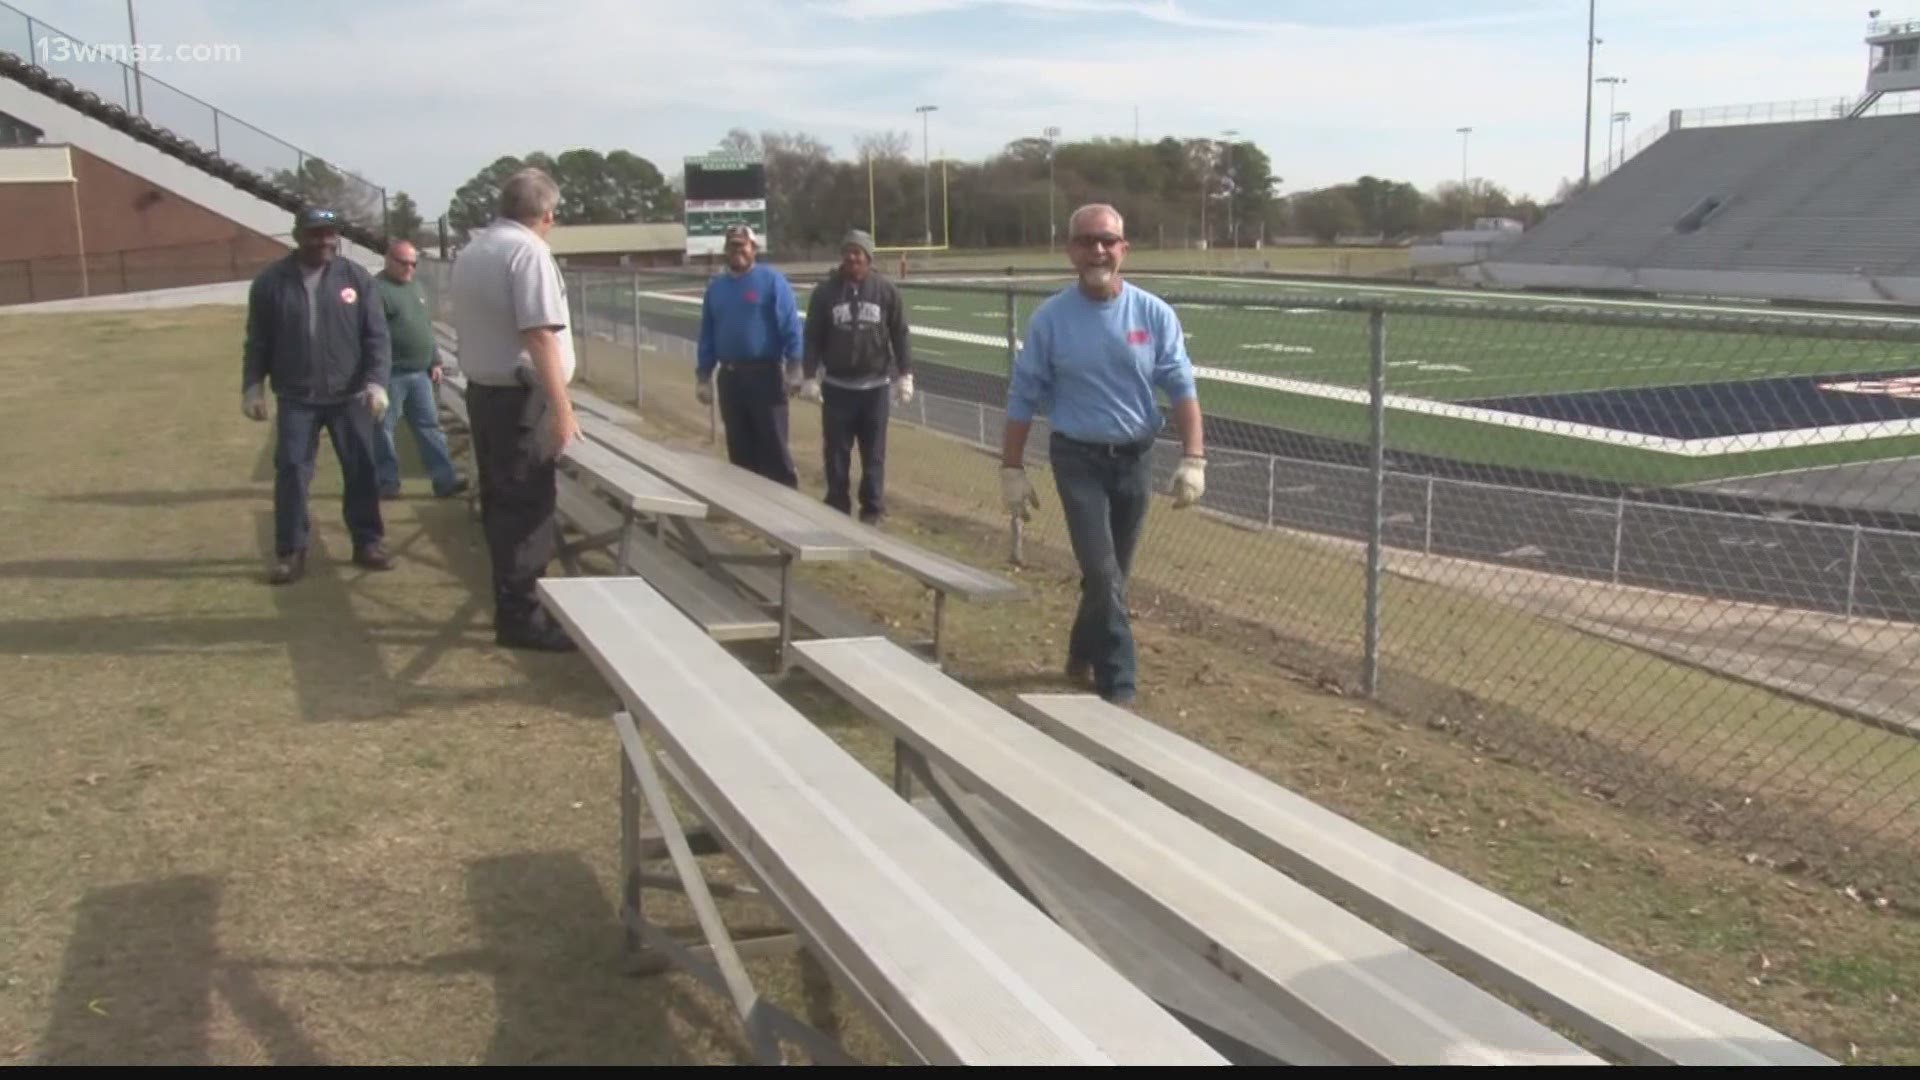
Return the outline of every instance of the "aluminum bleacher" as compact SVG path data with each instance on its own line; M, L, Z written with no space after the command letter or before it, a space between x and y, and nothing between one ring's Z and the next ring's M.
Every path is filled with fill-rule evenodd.
M1920 229L1920 115L1905 115L1679 130L1667 134L1586 193L1561 208L1483 268L1483 280L1503 285L1629 288L1795 299L1920 302L1920 256L1910 238Z

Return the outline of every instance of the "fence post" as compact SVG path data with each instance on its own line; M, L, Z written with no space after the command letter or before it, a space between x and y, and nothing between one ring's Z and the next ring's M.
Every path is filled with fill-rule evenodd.
M632 276L632 293L633 360L635 388L634 404L637 411L641 407L643 398L643 384L642 329L640 295L640 276L636 270Z
M1430 555L1432 551L1433 509L1435 481L1433 476L1429 475L1425 488L1423 554Z
M214 151L216 156L222 156L220 130L219 126L220 112L216 109L213 114L213 131Z
M1269 454L1269 461L1266 508L1266 525L1270 529L1275 525L1275 489L1277 482L1277 457Z
M1623 494L1616 499L1616 508L1611 581L1615 584L1619 584L1623 544L1625 499Z
M1375 309L1369 316L1370 360L1369 386L1370 432L1370 498L1365 589L1365 615L1362 688L1368 698L1376 697L1378 689L1380 635L1380 598L1383 546L1385 412L1384 407L1386 366L1386 328L1384 310Z
M1852 528L1845 609L1845 616L1850 619L1854 616L1857 575L1862 529L1858 524Z
M1017 358L1016 300L1011 280L1008 282L1005 297L1005 307L1006 313L1005 328L1007 347L1009 377L1011 378ZM1006 272L1010 280L1013 273L1013 267L1008 267Z
M985 421L985 403L976 403L978 426L978 445L984 447L988 446L987 435L987 427Z
M574 331L576 336L576 361L582 381L588 381L590 377L587 361L588 334L586 324L588 313L587 283L584 271L576 271L575 281L578 286L578 315L575 319Z

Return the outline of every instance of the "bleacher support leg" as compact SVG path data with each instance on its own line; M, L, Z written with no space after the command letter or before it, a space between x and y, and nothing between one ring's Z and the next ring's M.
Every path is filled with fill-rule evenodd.
M943 646L946 595L944 591L935 591L934 603L932 653L936 667L944 664Z
M791 598L793 567L793 558L789 555L782 558L780 564L780 636L777 675L784 678L790 671L792 647L792 603Z

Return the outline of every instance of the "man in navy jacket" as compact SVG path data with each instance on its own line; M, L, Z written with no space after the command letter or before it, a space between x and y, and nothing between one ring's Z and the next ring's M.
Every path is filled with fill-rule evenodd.
M253 421L269 420L268 388L276 398L278 421L275 460L275 561L269 580L276 585L290 583L303 575L309 538L308 495L321 429L327 430L345 479L344 518L352 538L354 563L376 570L391 569L379 505L374 426L385 412L391 361L389 330L370 272L336 253L341 217L336 211L308 207L295 216L296 251L262 271L250 288L242 383L243 413Z

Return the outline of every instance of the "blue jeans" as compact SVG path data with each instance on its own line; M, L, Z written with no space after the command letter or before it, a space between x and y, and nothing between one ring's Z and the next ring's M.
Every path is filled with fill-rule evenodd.
M357 395L342 403L310 404L279 397L277 406L275 468L275 554L281 557L308 548L310 530L307 504L321 429L327 430L344 477L343 516L356 551L382 539L384 533L376 481L375 452L376 426L365 403Z
M403 413L414 434L422 461L431 479L434 494L444 496L454 487L457 477L438 418L435 386L426 372L396 371L391 374L388 387L389 407L382 421L375 454L379 487L382 492L397 491L401 485L394 437L397 421Z
M1069 662L1090 664L1098 692L1106 698L1129 697L1136 691L1137 665L1127 606L1127 580L1151 496L1151 439L1133 447L1100 448L1054 434L1049 443L1053 473L1075 556L1082 573L1080 604L1069 642Z

